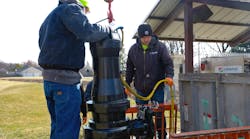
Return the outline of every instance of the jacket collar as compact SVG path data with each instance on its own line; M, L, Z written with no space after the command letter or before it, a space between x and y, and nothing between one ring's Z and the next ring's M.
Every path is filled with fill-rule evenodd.
M60 0L58 5L65 3L70 4L70 3L74 3L78 5L82 8L84 8L84 6L77 0Z
M152 49L154 47L158 40L158 37L155 35L153 35L148 47L148 49ZM142 48L143 50L141 42L139 37L136 38L136 42L141 50Z

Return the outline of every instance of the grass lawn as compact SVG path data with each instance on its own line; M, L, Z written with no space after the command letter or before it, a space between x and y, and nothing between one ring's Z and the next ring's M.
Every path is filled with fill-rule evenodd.
M0 80L0 85L1 83L0 90L0 139L49 139L50 123L50 118L47 110L45 98L43 92L43 87L41 83L23 82L10 81Z
M0 80L0 139L49 139L50 131L50 116L48 112L45 98L43 90L43 84L41 83L32 82L10 81L4 80ZM80 138L84 137L83 136L83 132L81 127Z

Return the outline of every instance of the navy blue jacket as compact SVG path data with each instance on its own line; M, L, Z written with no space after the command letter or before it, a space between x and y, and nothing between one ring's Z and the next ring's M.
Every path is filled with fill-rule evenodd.
M39 41L40 53L38 61L39 65L44 68L53 69L63 69L67 70L68 69L77 70L81 69L84 65L85 55L85 51L84 42L96 42L108 37L110 32L109 28L103 27L96 24L90 24L87 18L83 12L83 7L73 2L67 2L63 3L60 3L48 16L43 23L40 28L39 35Z
M144 51L139 40L133 45L131 47L128 54L127 64L126 71L126 81L129 85L133 80L134 82L135 89L141 92L147 93L151 92L154 86L158 81L166 78L167 77L173 78L174 74L173 66L173 62L170 56L166 47L163 43L158 40L156 36L153 36L148 48L144 53Z

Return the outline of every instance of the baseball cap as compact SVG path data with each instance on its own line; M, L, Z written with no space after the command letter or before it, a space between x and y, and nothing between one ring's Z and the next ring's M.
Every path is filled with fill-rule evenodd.
M141 24L140 26L139 24L138 31L138 35L140 38L146 36L152 36L153 33L150 25L148 24Z

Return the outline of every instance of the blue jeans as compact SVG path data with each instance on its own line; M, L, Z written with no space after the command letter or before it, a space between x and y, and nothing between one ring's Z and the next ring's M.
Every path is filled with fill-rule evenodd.
M51 119L51 128L50 139L78 139L79 137L79 133L81 124L80 113L81 97L80 88L80 84L68 85L53 82L45 81L44 82L44 90L47 102L48 111L49 111Z
M164 102L164 92L163 88L158 88L155 92L151 99L151 101L156 101L160 104ZM156 119L156 125L158 134L158 138L161 139L161 129L160 131L162 123L161 121L162 115L162 113L158 112L155 113ZM148 104L148 101L140 100L136 98L136 104ZM145 97L146 96L147 96L149 95L141 92L139 92L137 91L138 94ZM164 117L164 128L166 128L166 121ZM164 134L166 137L167 132L166 134L166 129Z

